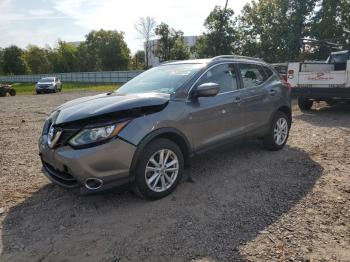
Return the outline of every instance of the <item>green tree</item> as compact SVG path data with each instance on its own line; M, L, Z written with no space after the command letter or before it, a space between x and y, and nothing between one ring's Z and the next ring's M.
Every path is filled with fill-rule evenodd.
M300 43L300 38L308 37L307 24L308 20L312 13L315 7L316 0L289 0L289 9L288 11L289 15L287 18L290 26L289 33L287 36L287 60L289 61L294 60L298 60L302 51L302 47Z
M145 56L145 51L140 50L136 52L132 59L132 69L136 70L143 69L147 68L147 64L146 66L145 61L146 54Z
M33 45L29 45L24 53L23 57L28 69L28 72L34 74L47 73L52 72L52 66L48 58L48 54L47 50Z
M26 70L26 67L24 61L22 57L23 55L23 50L18 47L14 45L13 45L4 49L3 58L3 70L5 74L24 74Z
M182 31L177 31L169 27L166 23L162 23L156 27L155 32L159 38L157 44L154 54L159 57L160 61L177 60L181 60L188 59L190 55L189 48L184 39L184 35Z
M58 47L54 49L49 50L48 52L48 56L49 60L53 67L53 71L57 73L71 72L75 72L78 71L77 49L76 46L73 45L63 41L59 41L58 43Z
M347 36L345 30L350 28L350 21L349 17L350 7L350 2L345 0L338 1L330 0L323 0L318 3L318 7L316 12L314 16L311 21L310 32L311 36L316 39L320 40L324 40L337 43L346 49L347 42L346 44ZM314 57L317 59L326 59L330 52L333 51L330 47L325 45L321 45L315 49Z
M130 63L130 51L124 39L124 33L122 32L106 30L102 29L98 31L92 31L86 36L86 40L85 42L87 50L89 54L89 58L96 58L94 70L98 70L108 71L115 70L126 70Z
M241 54L248 56L259 57L269 62L284 60L286 55L288 28L288 24L286 21L286 17L288 10L288 1L280 0L261 0L258 2L252 2L249 4L245 5L239 18L239 47Z
M96 71L100 71L101 69L100 59L99 58L97 52L92 52L94 51L90 50L86 42L83 42L78 46L77 51L77 58L79 71L83 72Z
M171 50L171 59L174 60L185 60L190 58L190 49L185 41L183 32L181 31L176 31L175 33L173 46Z
M197 41L196 46L196 55L201 58L234 53L235 49L235 43L238 37L236 29L236 21L233 17L235 12L231 9L226 7L222 8L219 6L215 6L214 10L209 14L204 23L206 31Z
M314 9L315 4L315 0L260 0L257 2L253 1L244 7L239 19L240 50L242 54L252 56L257 56L264 59L269 62L277 62L299 60L302 49L300 42L300 38L308 36L307 28L309 19Z
M5 73L3 71L3 66L4 60L3 59L4 51L1 47L0 49L0 74L1 74Z

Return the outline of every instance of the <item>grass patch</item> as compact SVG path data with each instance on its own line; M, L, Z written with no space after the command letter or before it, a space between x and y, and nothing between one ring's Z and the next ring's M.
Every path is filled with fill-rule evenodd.
M62 92L69 92L88 91L107 92L116 90L121 85L117 84L95 84L75 83L63 83L62 88ZM35 83L14 83L16 84L12 84L12 87L17 91L15 92L19 95L27 95L34 94L36 93L35 88Z

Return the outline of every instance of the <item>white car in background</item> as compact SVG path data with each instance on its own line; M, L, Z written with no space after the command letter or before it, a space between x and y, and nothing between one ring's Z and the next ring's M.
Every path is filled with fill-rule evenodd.
M60 80L56 77L46 77L39 80L36 85L36 92L37 94L46 93L52 93L60 92L62 89L62 84Z

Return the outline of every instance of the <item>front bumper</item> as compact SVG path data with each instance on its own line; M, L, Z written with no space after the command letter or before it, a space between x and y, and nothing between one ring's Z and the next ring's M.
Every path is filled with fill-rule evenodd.
M103 191L118 186L129 183L129 172L131 164L136 148L135 146L124 141L116 138L105 144L89 148L76 150L68 146L63 146L56 149L49 148L47 144L47 136L45 135L39 139L39 152L43 165L43 173L53 182L63 187L72 189L75 188L80 189L81 193L85 193ZM103 181L103 185L99 188L95 190L88 189L84 186L87 179L96 178Z
M38 92L42 92L53 91L55 88L55 86L50 85L46 85L44 86L36 86L36 91Z

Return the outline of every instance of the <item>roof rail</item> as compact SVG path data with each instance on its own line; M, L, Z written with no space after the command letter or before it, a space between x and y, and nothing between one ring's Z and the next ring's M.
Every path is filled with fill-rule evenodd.
M263 60L259 58L250 57L246 56L232 55L219 55L221 56L217 56L213 58L213 60L222 59L226 59L224 58L231 59L244 59L258 61L263 62Z

